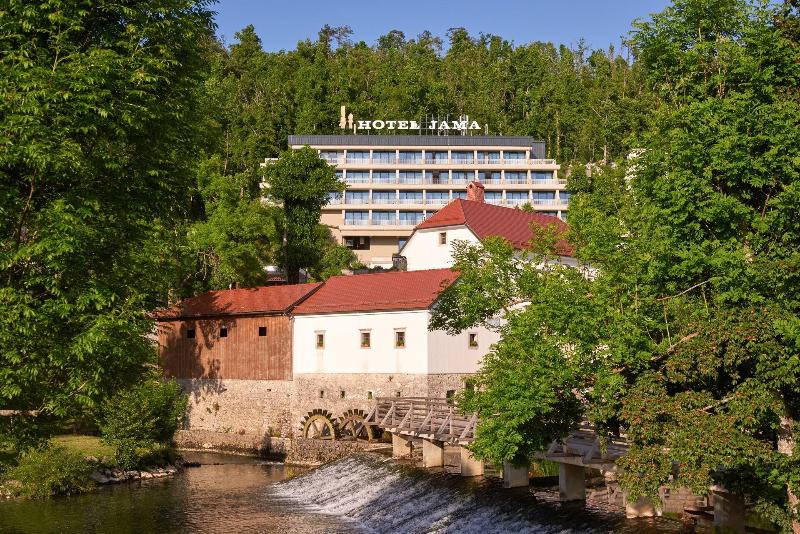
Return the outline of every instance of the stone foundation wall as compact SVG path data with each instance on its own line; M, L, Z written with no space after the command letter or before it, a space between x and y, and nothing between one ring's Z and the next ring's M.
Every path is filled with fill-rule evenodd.
M207 430L225 434L234 434L256 436L259 440L265 436L288 437L292 435L291 415L290 408L294 386L292 381L250 380L183 379L178 381L189 396L187 411L188 430Z
M254 433L245 434L216 432L209 430L178 430L174 437L175 446L181 449L218 451L253 455L277 459L284 459L288 454L291 448L291 440L287 438L271 437Z
M691 490L685 487L675 488L671 488L661 487L659 491L663 512L682 514L686 508L699 509L708 505L708 498L704 496L700 496L693 494Z

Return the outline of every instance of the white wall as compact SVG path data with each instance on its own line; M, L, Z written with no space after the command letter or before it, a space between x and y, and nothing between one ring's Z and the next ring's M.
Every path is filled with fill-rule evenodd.
M293 320L293 370L295 374L311 373L427 373L428 366L427 355L427 338L428 310L410 311L311 315L296 315ZM398 327L406 330L406 348L395 348L395 331ZM371 334L371 348L361 348L360 341L362 329L369 329ZM316 332L325 332L325 348L320 350L316 349Z
M451 336L442 331L428 332L430 313L427 309L412 311L306 315L298 315L293 318L293 370L294 374L317 373L381 373L408 374L473 373L477 371L482 357L499 338L498 334L483 328L470 329L456 336ZM399 328L406 329L406 348L395 348L395 332ZM360 334L363 329L369 329L371 336L371 348L360 347ZM316 332L325 332L325 347L321 350L316 348ZM469 348L468 335L471 331L478 334L478 348Z
M428 331L428 346L429 358L428 368L430 374L449 373L474 373L478 371L483 357L489 350L492 345L501 339L498 333L482 327L468 329L453 337L442 331ZM477 334L478 348L469 347L469 333Z
M452 250L452 243L456 240L461 240L478 243L477 237L466 226L451 226L453 227L421 229L415 231L400 253L407 258L407 270L411 271L418 270L444 268L451 267L453 263ZM447 233L447 244L443 245L439 244L439 235L442 231Z

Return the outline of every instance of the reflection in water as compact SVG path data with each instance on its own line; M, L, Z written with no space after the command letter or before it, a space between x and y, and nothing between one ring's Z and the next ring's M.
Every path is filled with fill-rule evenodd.
M325 534L370 532L385 533L544 533L600 532L649 533L680 532L681 524L665 519L627 521L601 507L555 503L552 493L502 489L497 481L482 478L464 479L437 472L411 468L374 454L358 454L311 471L235 456L195 453L186 456L203 464L200 468L188 468L174 478L107 487L95 493L41 502L29 501L0 502L0 533L195 533L238 533Z
M339 533L357 532L358 528L344 520L333 516L315 513L295 503L291 503L282 498L272 498L267 490L268 486L295 474L298 470L278 464L264 464L251 458L206 454L187 454L189 459L201 461L204 465L198 468L189 468L174 478L153 480L107 487L98 492L73 497L40 502L32 501L0 502L0 533L100 533L111 532L115 534L160 532L169 533L199 532L206 533L231 533L248 532L292 534ZM223 465L207 465L214 461Z

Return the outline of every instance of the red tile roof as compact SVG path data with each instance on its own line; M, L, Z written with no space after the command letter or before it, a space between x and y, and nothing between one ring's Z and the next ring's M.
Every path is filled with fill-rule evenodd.
M295 315L326 313L336 313L428 309L437 298L441 290L454 282L459 274L447 268L442 269L365 274L345 276L335 276L328 279L321 288L293 310Z
M307 283L305 284L268 286L245 289L221 290L208 292L185 300L169 308L156 312L155 316L160 320L235 315L266 314L273 314L286 313L295 305L322 285L321 283Z
M533 234L532 225L544 228L555 225L556 230L564 234L568 230L568 225L557 217L475 201L460 199L455 199L432 216L416 226L415 230L422 229L464 225L468 227L480 240L490 236L499 236L504 238L516 248L528 248ZM559 253L566 256L572 256L574 250L565 239L558 243Z

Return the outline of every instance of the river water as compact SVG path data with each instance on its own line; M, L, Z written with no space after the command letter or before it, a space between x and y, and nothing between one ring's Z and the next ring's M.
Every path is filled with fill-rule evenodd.
M627 521L601 508L558 504L548 493L501 489L495 480L479 478L471 480L411 468L374 454L356 455L311 471L235 456L195 453L186 456L203 464L200 468L188 468L175 477L107 487L93 493L47 501L0 501L0 533L194 533L242 533L247 532L291 534L382 533L448 533L481 534L499 533L646 532L658 533L681 532L681 523L665 519Z

